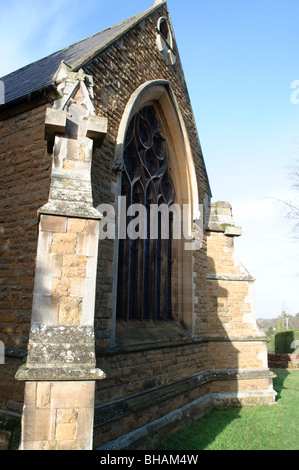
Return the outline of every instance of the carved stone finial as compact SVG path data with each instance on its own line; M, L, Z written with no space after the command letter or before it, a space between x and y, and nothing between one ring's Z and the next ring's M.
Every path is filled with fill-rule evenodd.
M81 68L77 73L77 78L78 80L83 81L85 80L85 75L86 77L84 70Z
M85 74L81 68L78 73L67 71L67 67L63 62L59 68L57 75L61 92L61 98L55 101L54 108L47 108L45 123L45 137L48 142L48 151L53 154L53 160L49 201L38 210L39 214L48 214L80 218L86 218L100 220L103 216L93 207L93 196L90 175L94 144L95 140L97 147L101 145L108 131L108 119L97 115L93 103L91 94L93 82L91 77Z

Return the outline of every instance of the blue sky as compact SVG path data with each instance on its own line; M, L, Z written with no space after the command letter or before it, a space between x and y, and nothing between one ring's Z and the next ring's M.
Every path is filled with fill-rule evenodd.
M168 4L212 189L214 201L225 200L232 204L235 222L243 227L243 236L235 242L236 253L256 280L256 317L276 317L285 309L290 315L299 312L299 240L294 239L292 224L287 218L284 205L277 201L296 199L290 176L290 168L299 158L299 104L291 103L292 83L299 79L299 0L168 0ZM155 0L11 0L0 4L0 77L150 7Z

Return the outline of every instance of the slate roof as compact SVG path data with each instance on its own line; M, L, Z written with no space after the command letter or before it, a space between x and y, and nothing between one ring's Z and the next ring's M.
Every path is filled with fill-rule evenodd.
M4 106L50 86L53 82L53 78L61 62L63 61L74 70L81 67L137 24L158 7L162 5L155 3L153 7L141 13L119 23L96 34L78 42L45 58L24 67L12 73L1 78L5 86L5 102Z

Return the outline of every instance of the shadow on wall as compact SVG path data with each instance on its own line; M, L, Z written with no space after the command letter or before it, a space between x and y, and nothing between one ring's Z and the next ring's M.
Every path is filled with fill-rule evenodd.
M231 343L228 333L228 328L233 320L232 313L234 300L228 290L218 281L214 260L208 256L207 291L207 335L209 339L209 365L208 369L217 370L237 370L239 367L239 352ZM234 387L238 384L231 385L222 381L217 387L221 391L237 391Z
M145 390L140 387L142 400L138 404L138 414L133 406L130 411L126 409L122 416L131 414L127 421L134 421L134 425L127 429L121 426L118 421L119 412L111 420L111 429L114 421L115 435L121 428L124 435L137 429L143 430L149 424L154 415L153 408L157 403L150 400L154 393L159 393L160 406L159 415L156 410L155 419L165 417L162 427L154 431L156 436L149 438L150 432L141 444L143 449L152 449L155 444L165 441L165 436L169 437L181 427L181 423L185 422L188 426L192 426L205 410L210 408L210 401L207 408L207 400L215 400L217 407L228 405L239 407L240 403L237 396L238 388L238 383L234 378L238 369L238 350L231 344L220 316L228 321L230 313L226 311L230 302L228 291L214 278L207 281L207 300L206 305L207 313L205 335L201 334L201 341L195 338L194 346L194 361L189 361L183 348L165 347L160 354L158 345L153 345L153 350L149 349L142 352L142 362L152 364L150 370L151 376L151 387ZM115 364L128 370L126 374L133 382L138 377L139 383L146 379L145 374L145 368L138 357L131 354L126 355L128 360L121 362L121 356L111 359L111 369L104 367L108 377L113 376L118 394L123 387L123 379L121 371L115 369ZM175 416L174 402L171 402L171 396L167 397L167 392L177 386L176 403L180 403L180 412ZM155 368L155 357L167 355L167 365L160 370ZM129 401L129 396L118 396L115 402L115 407L126 406ZM179 380L183 383L188 379L194 381L194 387L190 390L178 385ZM228 422L224 421L217 426L217 433L221 432ZM209 274L215 271L213 260L209 260ZM239 412L238 408L228 420L237 419ZM179 441L177 449L188 449L191 447L181 447ZM155 380L155 371L161 375ZM205 438L214 440L214 434ZM182 359L185 359L185 367L182 367ZM148 414L148 422L143 418ZM108 442L109 436L104 437ZM130 390L129 383L126 390ZM206 335L207 341L202 337ZM136 400L137 392L134 391Z
M182 428L181 432L176 434L161 446L154 450L208 450L210 445L214 442L218 435L220 435L224 429L232 423L240 418L240 410L236 408L235 409L227 408L220 408L221 414L216 411L211 413L200 420L192 423L188 423ZM282 399L282 393L286 388L284 385L285 381L290 374L287 370L279 370L277 376L274 380L274 387L277 394L277 400ZM235 443L231 441L231 447L235 445ZM248 432L244 429L244 434ZM275 374L278 371L274 370Z
M230 377L230 372L234 372L238 370L239 366L239 352L232 344L229 338L226 326L233 320L231 310L233 300L229 292L217 278L214 260L208 256L207 297L207 335L209 339L208 348L208 362L207 369L216 374L217 380L210 382L209 393L213 396L215 408L222 411L221 416L216 413L210 413L199 420L187 424L185 428L187 431L185 442L181 442L181 437L177 435L177 442L173 448L188 450L197 450L207 448L224 429L233 421L239 418L241 404L237 396L238 390L238 381ZM230 404L230 408L226 407Z
M114 335L110 332L114 331L113 320L113 299L111 296L113 280L114 240L106 239L99 241L98 250L98 258L96 280L95 311L95 326L96 344L98 348L109 347L114 341ZM111 204L112 192L112 182L116 180L116 174L110 170L111 165L109 147L115 145L111 142L111 138L108 134L103 143L99 141L94 141L94 149L91 167L91 179L93 206L96 208L102 204Z
M238 387L238 382L230 377L229 372L238 370L239 364L239 352L232 344L228 337L224 321L227 322L231 321L229 309L231 301L228 290L221 285L215 277L216 272L214 262L212 258L208 258L207 300L206 335L209 339L208 346L207 370L215 374L215 380L210 382L207 392L214 401L216 410L221 410L221 414L213 411L199 418L187 419L179 432L176 432L171 438L171 432L167 439L161 439L161 445L155 450L204 450L215 441L216 437L233 421L239 418L240 414L240 402L237 397ZM229 403L230 407L226 407Z

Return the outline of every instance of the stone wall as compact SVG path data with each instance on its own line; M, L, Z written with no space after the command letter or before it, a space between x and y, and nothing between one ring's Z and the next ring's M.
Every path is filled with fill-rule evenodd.
M34 382L26 384L25 403L22 419L22 441L20 450L79 450L92 448L92 432L94 412L94 382L66 382Z
M40 221L39 244L40 249L37 266L36 277L35 300L33 304L32 322L52 323L62 325L77 325L84 322L84 318L87 301L92 302L94 287L93 268L92 264L96 262L98 241L97 230L98 221L88 220L59 216L41 215ZM87 300L83 290L90 292L90 298ZM39 316L43 309L43 319Z
M44 137L44 124L47 105L32 108L17 108L7 117L0 120L0 127L1 186L1 225L0 229L1 269L0 340L4 342L6 350L5 365L1 366L0 399L0 409L20 413L22 409L23 395L23 385L13 378L26 352L31 320L33 291L35 271L35 261L37 245L38 224L37 209L48 200L51 169L51 156L47 152Z

